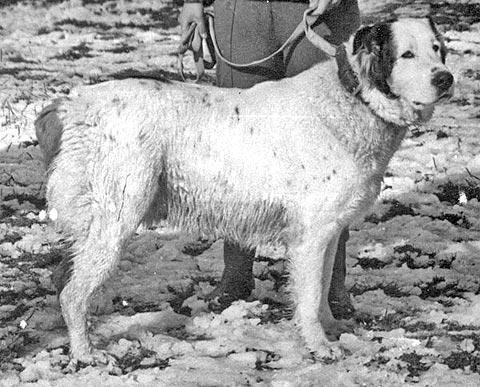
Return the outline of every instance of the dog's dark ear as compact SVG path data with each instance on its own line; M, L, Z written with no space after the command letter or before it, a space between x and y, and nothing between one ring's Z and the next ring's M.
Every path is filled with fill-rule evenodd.
M442 36L436 27L432 17L431 16L427 16L427 18L429 22L431 28L434 33L436 39L439 41L440 45L440 50L441 60L443 64L445 64L447 52L443 37Z
M376 55L380 55L384 47L391 44L391 22L385 22L383 23L379 23L372 26L368 26L364 27L357 31L354 37L353 46L353 55L357 54L361 49L365 50L369 53L372 53Z
M363 27L357 31L354 37L353 44L353 55L355 55L362 49L367 49L368 51L369 43L369 42L371 38L370 34L373 27L371 26L367 26Z
M357 54L361 50L365 50L369 53L379 54L384 46L391 43L391 23L395 21L395 18L384 22L363 27L355 33L353 44L353 55Z
M395 57L395 49L393 45L392 32L391 25L392 21L388 21L370 26L364 27L357 32L354 38L353 47L353 55L358 54L364 51L370 59L368 63L367 73L371 83L378 89L390 98L395 98L390 89L387 82L393 68ZM359 61L365 60L364 56L360 54Z

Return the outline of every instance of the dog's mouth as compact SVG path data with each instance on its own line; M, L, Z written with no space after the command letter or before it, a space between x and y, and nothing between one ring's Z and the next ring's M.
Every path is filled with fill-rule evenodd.
M428 102L412 101L412 104L415 110L423 110L433 106L434 105L440 102L442 102L450 99L453 95L453 90L448 90L437 98L437 99L432 102Z
M431 102L412 101L413 108L416 110L421 110L426 109L432 106L437 104L437 103L446 101L453 97L453 92L449 91L447 91L438 97L435 101Z
M426 107L431 105L434 103L429 103L429 104L422 102L416 101L412 101L412 103L415 109L417 110L421 110Z
M428 103L416 101L412 101L412 106L415 111L419 114L424 111L431 110L435 107L433 106L438 102L438 98L436 101Z

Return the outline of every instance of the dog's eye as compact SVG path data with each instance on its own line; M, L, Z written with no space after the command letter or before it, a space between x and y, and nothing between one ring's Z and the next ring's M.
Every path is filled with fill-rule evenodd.
M434 44L433 47L432 47L435 52L439 52L438 51L440 48L440 46L436 44Z
M412 51L409 50L405 52L400 56L403 58L407 59L414 58L415 55L414 54Z

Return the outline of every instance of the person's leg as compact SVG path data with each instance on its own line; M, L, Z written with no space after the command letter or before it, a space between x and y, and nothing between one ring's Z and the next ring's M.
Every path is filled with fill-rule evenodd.
M218 44L223 55L229 60L239 63L246 63L266 56L277 49L273 35L271 5L265 1L231 0L216 0L214 4L215 18L215 30ZM254 287L254 280L252 272L255 251L243 249L233 242L226 240L224 244L224 269L221 281L214 291L210 295L210 297L218 297L221 304L226 305L235 300L248 298ZM229 87L247 88L264 81L282 78L284 74L283 58L279 56L253 68L239 69L231 67L217 58L217 85L221 87Z
M216 23L215 28L220 47L224 55L236 62L243 63L257 59L269 54L285 41L302 18L306 5L293 2L260 2L240 0L217 0L215 4ZM260 68L244 70L234 69L219 60L217 67L217 84L222 87L235 87L246 88L263 81L280 78L287 75L294 75L308 68L315 63L329 58L304 38L298 44L292 47L293 58L287 60L288 65L286 74L282 55L277 56L274 60L268 61ZM227 303L240 298L247 298L254 286L252 271L254 252L243 250L233 243L225 241L224 258L225 266L221 282L211 295L220 296ZM333 272L329 301L334 318L346 318L351 316L353 310L348 293L345 288L346 265L345 260L345 245L348 238L348 228L340 236ZM350 3L349 10L353 15L351 30L356 29L358 10L355 0L345 0ZM273 21L283 27L274 29L272 25ZM330 27L338 38L340 34L334 27ZM341 12L348 12L343 7Z
M307 69L313 65L322 61L329 59L328 55L314 47L303 34L285 51L284 60L284 64L286 68L286 76L293 76ZM275 3L273 9L274 19L275 35L280 45L285 42L301 21L308 4L297 2L280 1Z
M348 40L351 34L355 32L360 25L360 15L357 0L345 0L335 8L328 12L319 19L313 28L318 34L323 36L322 31L322 23L326 24L331 32L331 35L324 37L331 43L337 45ZM291 46L291 47L285 55L286 76L293 76L307 69L316 63L330 59L328 55L312 45L312 43L304 36ZM275 33L280 42L285 41L301 20L308 5L296 2L278 2L273 9Z
M221 305L227 306L232 302L236 300L248 298L254 288L253 265L255 254L255 250L242 249L238 244L226 241L224 243L224 269L221 280L213 292L208 296L211 298L219 297L218 300Z
M220 50L225 57L235 63L247 63L265 57L277 49L272 23L271 3L264 1L234 0L216 0L214 4L215 20L215 33ZM278 56L258 66L240 69L231 67L218 58L217 65L217 85L221 87L232 87L247 88L264 81L282 78L284 74L284 67L282 57Z

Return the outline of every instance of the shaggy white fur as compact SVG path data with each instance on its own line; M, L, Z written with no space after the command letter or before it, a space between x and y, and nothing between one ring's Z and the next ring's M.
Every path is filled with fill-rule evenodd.
M294 78L260 84L248 90L230 89L133 79L109 82L80 89L67 99L57 101L40 116L36 123L39 140L51 164L47 191L48 205L58 211L57 225L73 240L73 264L71 277L60 294L61 305L69 331L72 357L77 360L93 361L85 323L88 298L113 270L128 239L142 221L151 222L165 217L175 226L217 238L227 238L249 248L265 243L282 243L287 246L291 263L292 292L298 324L308 347L319 356L336 356L340 353L327 338L324 330L337 330L340 324L333 319L327 299L338 236L342 229L367 212L377 196L387 163L400 144L408 125L430 116L424 112L452 89L443 90L431 80L439 72L448 72L434 47L439 42L428 20L403 19L382 27L372 26L358 34L348 49L350 63L362 86L358 97L347 93L336 75L336 66L333 61L317 65ZM59 149L48 144L51 128L62 128ZM412 72L402 50L415 51L417 72ZM390 96L378 89L378 66L388 69L380 83L391 90ZM404 84L415 85L415 92Z

